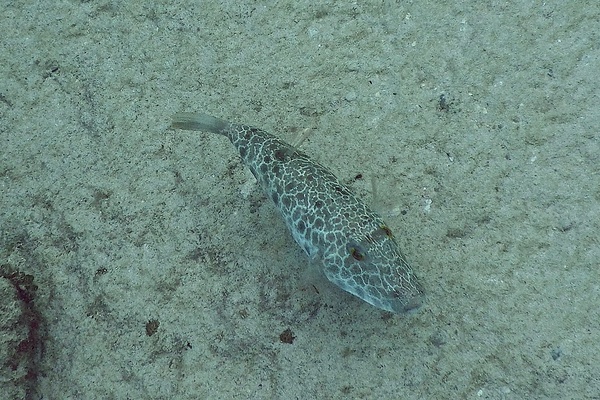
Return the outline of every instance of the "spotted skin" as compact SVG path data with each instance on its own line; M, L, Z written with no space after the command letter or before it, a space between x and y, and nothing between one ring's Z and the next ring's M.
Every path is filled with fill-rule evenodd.
M227 136L264 190L279 210L294 239L305 251L310 258L318 260L322 263L326 277L334 284L378 308L395 313L402 313L417 310L424 302L424 292L412 269L401 253L390 229L377 214L372 211L362 202L325 167L311 160L307 155L290 145L259 129L244 125L238 125L203 114L189 113L178 113L173 118L172 128L213 132Z

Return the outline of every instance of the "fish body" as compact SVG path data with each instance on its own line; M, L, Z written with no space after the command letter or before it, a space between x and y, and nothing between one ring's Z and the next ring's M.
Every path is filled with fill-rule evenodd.
M279 210L294 239L310 258L321 262L325 276L333 283L342 289L381 309L396 313L402 313L418 309L424 303L424 291L412 269L403 256L390 229L381 218L354 195L349 188L342 184L330 170L309 158L306 154L272 135L257 128L231 123L205 114L189 113L178 113L173 118L172 128L213 132L227 136L238 151L243 161L257 179L266 194Z

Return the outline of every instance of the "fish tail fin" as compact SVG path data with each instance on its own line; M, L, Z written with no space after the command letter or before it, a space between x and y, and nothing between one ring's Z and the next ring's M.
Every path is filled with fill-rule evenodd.
M178 129L200 131L206 131L225 135L230 124L226 121L206 114L198 113L187 113L183 112L181 113L176 113L172 118L171 128Z

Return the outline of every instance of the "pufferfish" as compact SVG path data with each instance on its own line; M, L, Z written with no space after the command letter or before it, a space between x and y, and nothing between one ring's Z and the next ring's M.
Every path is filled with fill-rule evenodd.
M324 275L335 285L380 309L396 313L403 313L417 310L425 300L423 287L399 248L391 230L381 217L361 201L325 167L309 158L305 153L264 131L250 126L237 124L200 113L178 113L173 116L172 128L210 132L226 136L236 148L245 164L250 170L266 194L278 209L294 239L310 258L322 264Z

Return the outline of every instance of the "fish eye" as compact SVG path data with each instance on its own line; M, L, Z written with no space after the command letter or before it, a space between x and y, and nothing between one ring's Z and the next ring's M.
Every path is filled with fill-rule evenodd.
M381 225L380 228L381 229L383 230L387 237L392 238L394 237L392 232L390 228L385 225Z
M347 249L350 254L354 259L358 261L362 261L364 260L366 256L366 252L361 248L361 246L355 243L350 243L347 245Z

